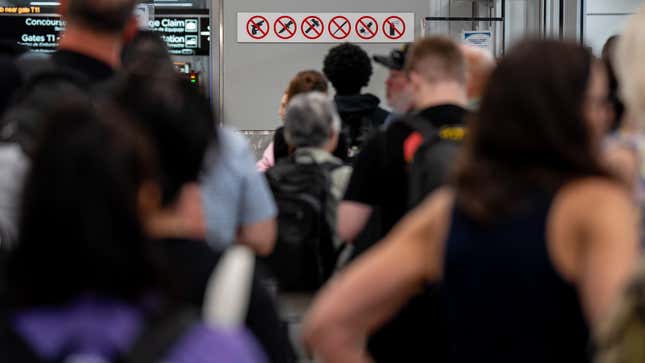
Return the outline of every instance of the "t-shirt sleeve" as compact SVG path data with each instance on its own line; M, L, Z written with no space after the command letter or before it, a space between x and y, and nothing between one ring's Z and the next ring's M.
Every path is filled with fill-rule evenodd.
M277 211L273 197L265 177L262 173L258 172L255 166L254 159L250 149L247 147L245 152L239 156L242 170L242 188L239 220L242 226L252 224L273 218L277 215Z
M373 206L378 204L383 192L380 187L383 184L378 182L384 177L385 170L384 163L385 146L384 139L385 136L383 132L379 132L367 141L363 149L357 156L353 166L353 171L343 200L357 202Z

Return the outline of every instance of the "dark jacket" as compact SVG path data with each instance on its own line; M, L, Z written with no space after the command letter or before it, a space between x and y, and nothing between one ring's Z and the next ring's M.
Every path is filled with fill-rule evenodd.
M361 94L359 95L336 95L334 99L337 108L342 121L341 134L346 140L349 148L349 154L350 158L356 155L370 135L379 129L389 114L390 113L378 106L380 102L379 98L371 94Z

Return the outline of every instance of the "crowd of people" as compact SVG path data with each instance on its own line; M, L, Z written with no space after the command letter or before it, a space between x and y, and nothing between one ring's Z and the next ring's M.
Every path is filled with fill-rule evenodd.
M48 55L13 50L0 55L0 169L0 349L2 362L97 362L242 363L315 361L320 362L568 362L635 363L645 362L645 265L641 261L645 214L645 96L645 7L631 18L624 33L609 40L600 59L583 45L557 40L539 39L521 41L496 60L487 50L460 45L445 37L423 38L385 54L370 56L358 45L346 43L332 47L320 64L295 72L282 95L279 114L282 123L258 162L241 134L217 121L205 94L176 71L164 41L154 33L137 29L133 0L67 0L59 9L67 24L56 51ZM385 110L376 96L363 92L373 72L373 62L388 69Z

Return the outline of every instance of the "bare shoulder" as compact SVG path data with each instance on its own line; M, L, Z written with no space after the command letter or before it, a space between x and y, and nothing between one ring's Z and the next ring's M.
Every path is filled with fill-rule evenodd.
M612 207L623 207L633 205L629 189L623 184L618 181L611 180L606 178L595 177L581 179L570 183L564 187L557 196L558 202L563 208L575 210L577 215L583 216L600 213L608 213L607 208Z

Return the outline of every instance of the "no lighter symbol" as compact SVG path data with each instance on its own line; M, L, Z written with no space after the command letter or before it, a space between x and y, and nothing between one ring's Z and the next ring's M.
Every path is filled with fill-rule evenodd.
M324 23L319 17L315 16L307 16L303 21L301 27L302 32L305 37L312 40L320 38L324 32Z
M292 38L296 33L296 27L297 27L295 19L289 16L281 16L275 21L274 26L274 31L277 36L282 39L286 40Z
M329 30L329 34L335 39L340 40L347 38L351 32L351 24L348 18L341 16L336 16L331 19L328 26Z
M247 32L249 36L255 39L259 40L264 38L268 35L270 26L268 21L265 17L261 16L253 16L248 20L247 25Z
M384 21L383 26L383 31L386 37L390 39L395 40L400 39L405 34L406 30L406 25L402 18L395 16L391 16Z
M378 23L374 17L368 16L364 16L359 18L356 24L356 29L357 35L361 38L365 40L369 40L373 38L377 35L378 31Z

